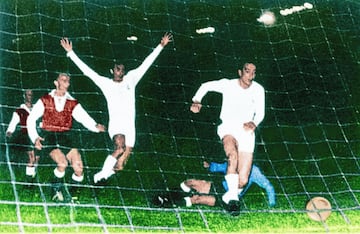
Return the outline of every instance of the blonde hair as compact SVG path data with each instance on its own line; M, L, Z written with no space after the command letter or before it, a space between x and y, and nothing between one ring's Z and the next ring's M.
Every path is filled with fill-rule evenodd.
M69 75L66 73L59 73L59 76L58 74L57 81L60 77L64 76L68 78L69 79L70 79L70 75Z

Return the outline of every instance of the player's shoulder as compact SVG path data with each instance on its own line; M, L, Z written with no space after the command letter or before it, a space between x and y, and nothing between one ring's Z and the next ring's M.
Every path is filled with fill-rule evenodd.
M264 87L259 83L255 81L252 81L252 85L251 86L255 89L260 90L264 90Z
M67 93L64 95L66 95L66 99L70 101L77 101L75 97L73 97L69 92L65 92Z
M22 103L24 104L22 104L16 109L26 109L24 110L28 109L26 105L27 104Z
M238 79L236 79L222 78L218 80L218 82L226 85L233 85L233 84L238 82Z

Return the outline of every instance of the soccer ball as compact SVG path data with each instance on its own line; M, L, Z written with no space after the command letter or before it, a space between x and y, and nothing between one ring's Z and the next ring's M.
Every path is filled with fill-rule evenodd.
M324 221L330 216L331 212L331 205L329 201L326 198L322 197L314 197L307 202L306 208L308 216L313 220L316 221L321 222L319 221Z
M257 20L258 22L262 23L267 26L270 26L274 24L276 20L275 14L273 12L269 11L265 11Z

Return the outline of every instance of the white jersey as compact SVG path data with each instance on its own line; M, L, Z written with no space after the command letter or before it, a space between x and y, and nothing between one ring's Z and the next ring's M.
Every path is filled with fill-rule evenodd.
M109 78L99 75L89 67L72 51L68 52L67 55L78 67L81 71L93 81L101 90L106 98L109 115L109 123L108 130L110 138L117 134L125 134L126 145L133 147L135 140L135 120L136 116L135 99L135 90L136 86L143 76L160 53L163 48L160 43L147 58L143 62L139 67L128 72L123 78L122 82L116 82Z
M239 83L239 79L220 79L222 80L211 81L203 83L198 90L192 100L200 102L207 92L212 91L216 92L221 93L223 97L220 118L222 121L222 123L228 126L238 127L242 127L244 123L250 122L250 121L254 122L257 127L260 124L264 117L265 109L265 93L264 89L261 85L254 81L252 83L250 87L246 89L242 88Z

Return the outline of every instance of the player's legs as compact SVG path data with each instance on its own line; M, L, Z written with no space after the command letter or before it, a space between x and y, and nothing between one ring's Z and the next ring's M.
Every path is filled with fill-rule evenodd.
M253 183L255 183L262 188L265 189L267 194L269 206L271 207L275 206L276 202L276 196L274 188L270 181L267 178L261 171L257 166L253 165L252 171L250 175L251 178Z
M115 166L114 170L119 171L119 170L123 170L123 169L127 162L130 157L131 153L133 148L131 147L126 146L126 148L124 152L121 157L118 158L116 166Z
M181 187L184 188L190 188L186 191L190 191L192 189L199 193L206 194L208 194L210 191L211 186L211 182L204 180L193 179L189 179L183 182Z
M209 195L211 188L212 184L213 183L205 180L193 179L189 179L184 181L180 184L181 190L186 193L183 195L182 202L180 200L180 204L182 203L189 207L193 205L194 204L200 204L204 205L213 206L215 205L216 199L213 195ZM192 194L195 193L197 194Z
M195 190L195 194L190 195L192 196L184 197L186 206L196 205L200 205L215 206L217 198L216 197L213 193L218 190L214 187L213 189L214 183L209 181L203 180L193 179L189 179L185 181L181 184L181 186L182 190L186 192L187 191Z
M238 132L237 138L239 143L238 146L239 155L237 168L239 176L239 186L238 184L239 189L239 193L241 193L242 189L245 187L249 180L249 176L251 172L253 160L253 153L255 145L255 136L254 132L243 129L242 130Z
M243 188L248 182L249 177L251 170L253 159L253 153L245 152L239 152L238 167L237 165L239 177L239 188Z
M194 196L190 197L191 204L195 204L211 206L215 206L216 200L216 198L214 196L210 195L192 195Z
M61 173L65 173L65 169L67 168L68 164L68 162L63 152L58 148L56 148L50 152L50 156L52 159L57 165L56 169Z
M236 139L231 135L225 135L223 138L223 144L224 150L228 160L227 175L226 173L225 179L227 183L229 190L223 195L222 199L227 205L231 200L238 201L238 185L239 177L237 168L238 166L238 161L239 157L238 152L238 143Z
M36 167L38 163L39 159L39 156L36 156L34 150L29 150L27 151L28 159L28 163L26 167L26 176L33 178L35 177L36 173Z
M237 173L238 159L238 144L236 139L231 135L225 135L222 140L224 149L226 155L228 160L227 173L228 174L235 174Z
M108 155L104 162L102 169L97 173L94 176L94 183L98 183L99 181L108 179L111 176L115 173L114 168L117 163L119 158L123 155L126 150L125 143L125 135L121 134L115 134L112 139L113 140L114 150L112 154Z
M125 135L121 134L117 134L113 136L113 140L114 150L112 154L113 157L117 159L123 154L126 149L125 140Z
M73 148L67 153L66 157L73 169L74 173L72 174L71 181L71 186L69 189L70 194L72 197L72 199L77 199L80 194L80 189L81 187L79 186L82 182L84 178L83 173L83 162L81 158L81 155L78 149L74 148Z
M118 160L114 170L118 171L123 169L125 166L130 157L135 143L136 135L135 127L132 122L126 129L125 128L123 134L117 134L121 137L119 142L115 142L117 147L122 147L124 150L123 154L118 157Z
M68 165L68 162L65 156L62 151L58 148L56 148L50 152L50 156L57 165L57 166L54 170L54 177L52 183L53 195L52 199L54 200L63 201L64 199L62 194L61 189L63 185L63 179L65 175L65 170Z
M70 163L73 169L74 173L72 177L74 181L81 182L83 179L83 161L82 161L80 152L76 148L72 148L68 153L66 156L67 159Z

